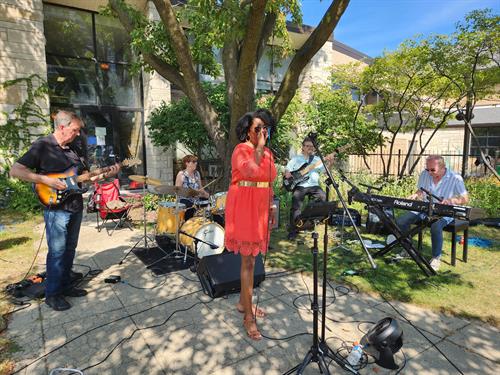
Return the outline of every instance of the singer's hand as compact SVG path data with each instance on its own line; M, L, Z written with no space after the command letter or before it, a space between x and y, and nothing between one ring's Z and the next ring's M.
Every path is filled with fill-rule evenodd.
M264 127L258 134L258 139L257 148L262 148L265 146L267 138L267 129L266 131Z
M290 171L286 171L285 173L285 177L288 178L292 177L292 173L291 175Z

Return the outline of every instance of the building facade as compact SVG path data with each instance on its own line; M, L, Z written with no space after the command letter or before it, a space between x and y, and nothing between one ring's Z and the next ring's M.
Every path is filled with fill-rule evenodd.
M107 0L0 0L0 82L36 74L46 80L50 89L49 99L41 103L41 108L52 115L59 109L73 110L81 116L86 124L85 135L81 142L91 165L109 165L117 159L140 158L144 164L123 171L125 176L131 174L146 174L168 183L173 183L175 169L175 159L181 156L175 151L155 147L148 136L148 130L144 125L153 110L163 101L169 103L177 94L168 81L155 73L130 74L130 70L134 57L127 39L126 33L118 20L103 16L99 12L100 7L107 5ZM307 98L309 87L314 83L327 83L328 70L333 64L367 60L367 56L344 45L331 38L314 57L301 75L299 92ZM276 68L265 54L258 68L257 90L276 91L290 61L284 61L280 68ZM0 91L0 111L9 112L26 97L25 87L15 86L7 90ZM159 18L153 3L146 0L131 0L127 1L152 19ZM297 47L304 42L310 30L306 26L305 31L291 30L293 45Z

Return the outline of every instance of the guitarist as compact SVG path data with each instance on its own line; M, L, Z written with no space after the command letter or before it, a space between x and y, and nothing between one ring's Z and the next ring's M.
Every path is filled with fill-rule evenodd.
M81 297L87 294L86 290L77 288L71 285L70 275L77 246L83 210L83 198L79 193L71 196L58 205L50 205L44 209L44 216L48 248L46 263L46 279L45 302L48 306L57 311L68 310L71 306L64 297ZM50 177L44 174L65 171L72 167L77 167L80 173L83 169L83 156L69 146L79 135L85 123L74 113L60 110L56 115L54 121L54 130L52 134L40 138L33 143L29 149L12 167L9 176L29 182L45 184L55 189L62 190L66 189L66 184L59 179ZM114 165L106 175L110 176L118 172L120 166Z
M297 237L298 231L296 224L297 219L301 213L301 206L306 196L312 197L316 201L326 201L326 194L319 185L319 181L320 173L325 171L322 163L320 166L309 171L304 177L308 177L306 180L298 184L293 191L288 238L289 240L293 240ZM291 172L298 171L302 167L312 165L320 161L319 157L315 155L315 149L312 140L307 136L302 143L302 153L295 156L288 162L285 171L285 177L288 179L292 177ZM326 160L331 161L331 158L325 157Z

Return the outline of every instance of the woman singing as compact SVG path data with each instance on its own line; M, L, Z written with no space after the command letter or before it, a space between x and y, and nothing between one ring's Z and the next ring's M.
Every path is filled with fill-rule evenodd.
M265 145L269 133L274 126L274 120L268 110L259 109L257 111L245 114L238 122L236 129L237 135L240 142L234 149L231 162L232 168L232 176L227 198L225 216L226 221L225 230L225 245L228 250L241 255L241 287L240 298L237 309L244 314L243 324L249 337L254 340L260 340L262 337L256 325L255 316L264 317L264 311L252 304L255 257L260 253L266 253L268 246L270 234L270 227L273 223L274 216L272 210L273 195L272 184L277 175L272 153Z

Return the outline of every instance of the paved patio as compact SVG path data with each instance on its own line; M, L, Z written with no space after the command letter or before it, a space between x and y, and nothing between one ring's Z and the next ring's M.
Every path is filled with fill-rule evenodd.
M266 268L267 277L255 294L259 299L259 306L266 310L268 316L258 322L263 335L269 337L257 342L250 340L242 328L242 315L235 310L238 294L212 300L203 293L196 276L188 270L171 273L162 277L154 277L132 253L121 266L116 264L141 236L142 230L119 229L110 238L105 231L97 234L93 215L85 218L82 227L76 263L104 271L85 284L90 293L87 297L68 299L74 307L64 312L55 312L42 303L34 303L28 308L13 315L7 333L22 349L15 354L19 374L48 374L52 369L64 367L80 369L89 374L282 374L302 361L312 342L311 334L313 326L308 292L312 290L312 278L298 273L278 273L282 270ZM407 362L401 374L452 374L459 373L441 353L413 327L396 313L384 300L352 291L346 295L339 296L327 307L327 343L334 350L361 338L371 324L364 321L375 322L386 316L396 317L404 330L404 347L396 356L396 363L402 364L406 355ZM397 301L394 306L417 327L465 374L500 374L500 336L498 330L485 324L434 312ZM371 363L360 370L361 374L396 374ZM153 289L136 289L125 283L107 284L103 280L111 274L121 275L122 280L136 286ZM318 366L314 363L307 367L305 374L319 374ZM330 367L330 373L345 373L334 362ZM85 267L74 267L80 271L86 271ZM329 289L329 303L333 300Z

